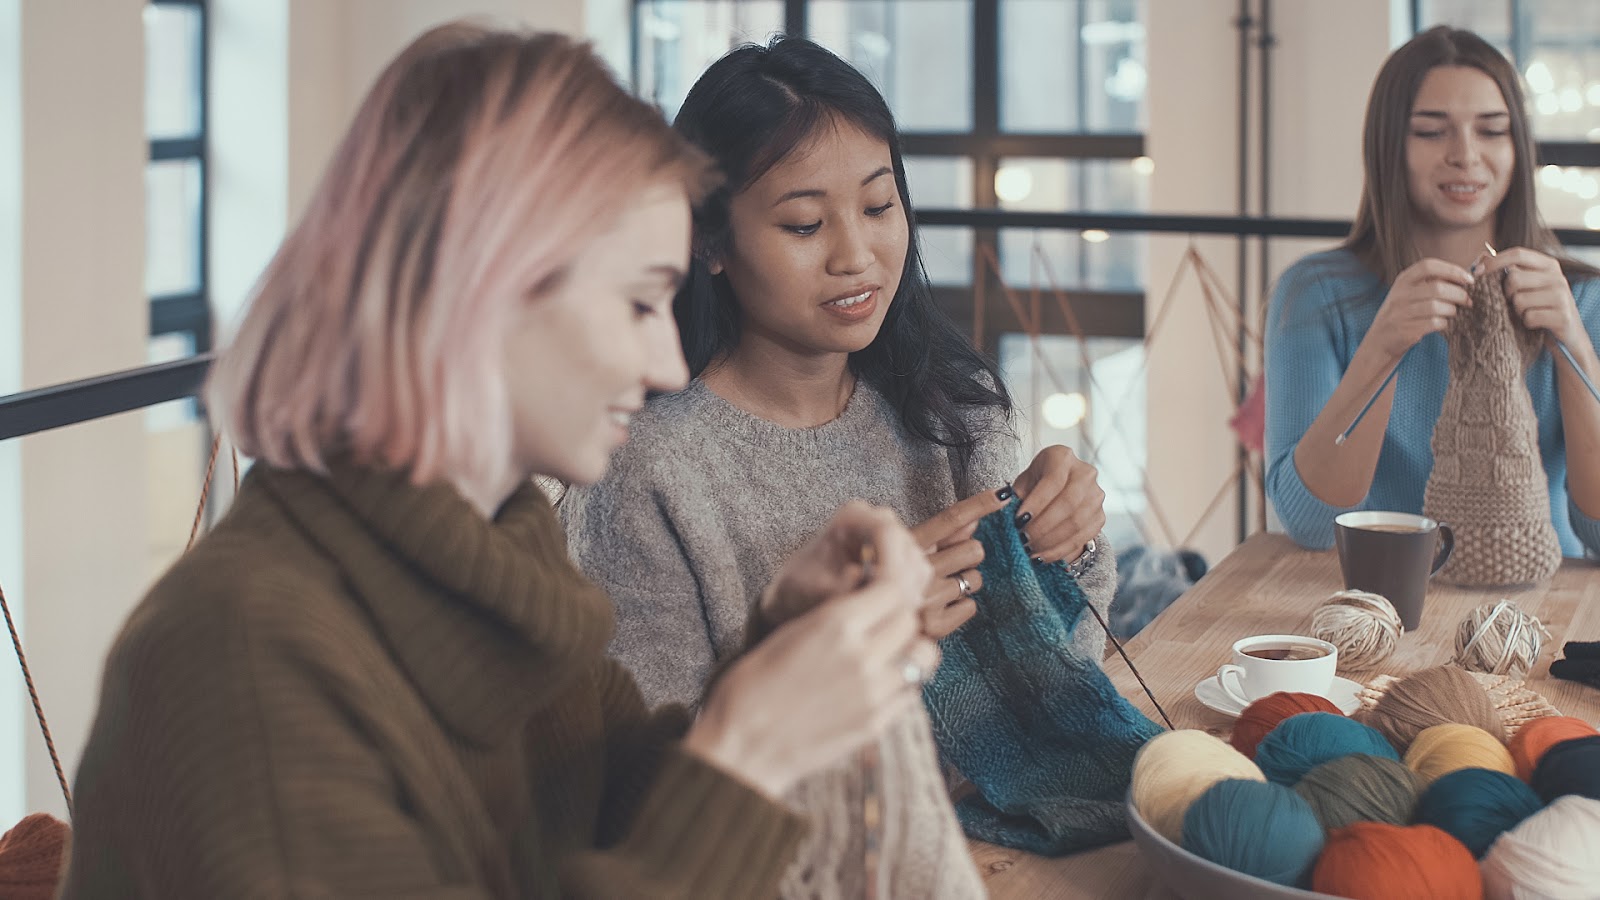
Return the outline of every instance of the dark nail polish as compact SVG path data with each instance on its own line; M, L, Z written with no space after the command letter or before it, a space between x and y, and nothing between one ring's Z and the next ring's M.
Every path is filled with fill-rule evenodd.
M996 492L996 496L999 501L1009 501L1015 494L1012 486L1008 484Z
M1043 565L1044 563L1042 556L1032 556L1032 562L1037 565Z
M1025 549L1031 549L1030 545L1031 539L1029 535L1025 532L1019 532L1021 541Z
M1024 512L1016 517L1015 522L1016 526L1020 529L1029 523L1033 518L1033 514L1030 512Z

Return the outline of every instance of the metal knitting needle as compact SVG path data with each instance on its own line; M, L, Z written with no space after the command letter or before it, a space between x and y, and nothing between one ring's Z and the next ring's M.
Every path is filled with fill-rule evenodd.
M1600 391L1584 370L1578 363L1570 350L1564 342L1552 335L1552 341L1596 402L1600 402ZM1497 251L1486 241L1485 247L1490 256L1497 256Z
M1359 425L1374 404L1398 373L1399 364L1390 372L1383 381L1365 403L1349 425L1335 440L1335 446L1342 446L1348 439L1351 434ZM1485 242L1485 248L1491 256L1497 255L1495 250L1489 243Z
M1336 446L1342 445L1346 442L1350 435L1359 425L1380 396L1393 380L1398 372L1399 364L1396 364L1369 398L1348 426L1335 440Z
M1567 346L1558 339L1553 339L1556 347L1565 358L1577 376L1587 389L1596 402L1600 402L1600 391L1577 361Z
M860 757L863 773L863 823L865 832L863 856L865 900L878 900L879 851L882 813L879 783L880 754L878 744L874 739L861 749ZM863 544L858 555L863 570L860 584L864 585L872 579L876 561L876 548L871 542Z

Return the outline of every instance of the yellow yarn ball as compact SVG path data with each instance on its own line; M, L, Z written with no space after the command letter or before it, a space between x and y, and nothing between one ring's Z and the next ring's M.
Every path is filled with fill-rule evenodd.
M1515 764L1509 752L1499 739L1483 729L1470 725L1455 723L1447 723L1426 728L1414 739L1405 755L1405 764L1429 784L1448 773L1467 768L1482 768L1515 776Z
M1218 781L1232 779L1266 780L1258 766L1223 740L1200 730L1178 730L1161 734L1147 742L1137 755L1133 766L1131 792L1135 809L1152 828L1175 843L1181 842L1184 815L1195 799Z

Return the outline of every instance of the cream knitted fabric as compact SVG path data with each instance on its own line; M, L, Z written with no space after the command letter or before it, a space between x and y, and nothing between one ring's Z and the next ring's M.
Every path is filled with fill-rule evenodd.
M987 895L948 799L926 714L919 708L895 722L879 743L880 762L875 771L880 819L875 871L867 872L867 829L864 816L868 778L858 757L802 781L784 798L795 808L807 811L812 826L780 888L783 900L857 900L867 897L868 878L876 880L874 896L883 900L977 900Z
M1508 585L1542 581L1552 576L1561 562L1561 548L1551 520L1549 489L1539 450L1536 418L1524 375L1540 348L1541 337L1516 322L1496 274L1477 277L1470 292L1472 306L1462 309L1445 332L1449 347L1450 383L1432 436L1433 466L1426 489L1423 513L1454 528L1456 547L1439 577L1467 585Z

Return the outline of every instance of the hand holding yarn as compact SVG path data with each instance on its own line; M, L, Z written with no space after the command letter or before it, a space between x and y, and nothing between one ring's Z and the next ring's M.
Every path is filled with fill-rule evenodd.
M1343 590L1335 593L1313 613L1311 635L1338 647L1340 665L1354 669L1368 669L1380 664L1392 654L1404 629L1401 619L1391 603L1382 595L1356 590Z
M1460 623L1456 632L1454 664L1471 671L1522 676L1534 666L1542 649L1544 640L1551 635L1540 620L1522 610L1514 603L1504 599L1496 603L1479 606Z

